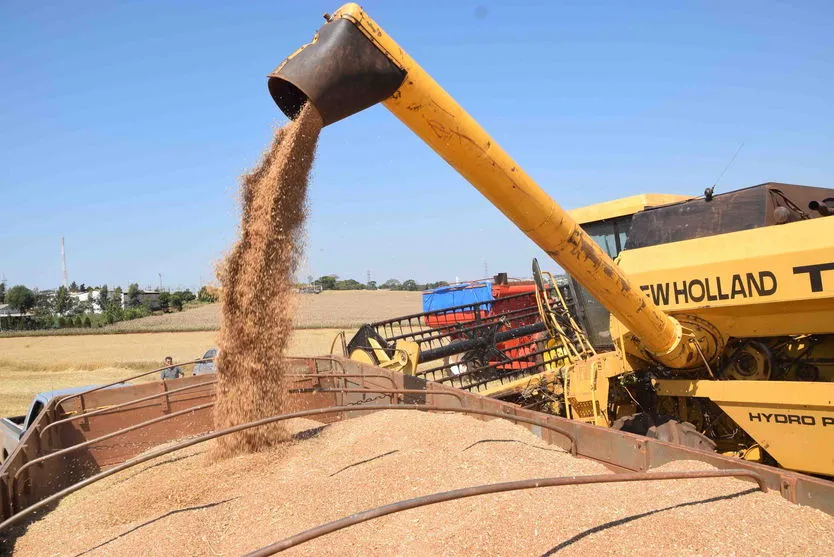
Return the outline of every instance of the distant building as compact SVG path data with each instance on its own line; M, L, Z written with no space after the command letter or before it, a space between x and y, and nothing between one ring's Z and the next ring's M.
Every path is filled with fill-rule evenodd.
M24 314L13 308L8 304L0 304L0 330L4 330L6 328L10 328L14 322L19 320L24 317L28 317L33 315L32 312Z
M22 317L32 315L31 313L24 314L13 308L8 304L0 304L0 317Z
M100 298L100 290L93 290L88 292L70 292L70 296L74 299L76 304L81 303L90 303L92 313L99 314L103 312L98 302Z
M147 306L149 309L153 311L161 309L161 305L159 299L160 291L140 290L138 296L139 304ZM122 308L125 308L129 307L128 303L129 299L128 294L125 290L122 294L121 301Z

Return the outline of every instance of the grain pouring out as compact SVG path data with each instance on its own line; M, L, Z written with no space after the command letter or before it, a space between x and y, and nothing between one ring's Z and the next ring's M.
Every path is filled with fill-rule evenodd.
M293 299L293 277L302 254L308 180L322 123L319 113L308 103L296 119L276 131L273 141L257 167L242 177L240 191L242 210L240 237L225 260L220 276L223 287L221 299L222 310L219 340L217 403L215 409L215 426L219 429L281 413L284 406L283 358L292 333ZM266 448L287 439L283 425L274 425L248 430L220 439L216 453L219 457Z

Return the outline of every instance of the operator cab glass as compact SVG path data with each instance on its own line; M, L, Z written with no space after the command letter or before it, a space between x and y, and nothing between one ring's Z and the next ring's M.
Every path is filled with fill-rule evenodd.
M625 248L629 230L631 225L632 215L625 216L581 225L584 231L590 235L593 240L613 259Z
M586 289L571 277L573 296L577 303L579 321L583 324L591 344L598 350L606 350L614 348L609 326L610 314ZM625 247L632 219L632 214L599 221L581 224L584 231L614 260Z

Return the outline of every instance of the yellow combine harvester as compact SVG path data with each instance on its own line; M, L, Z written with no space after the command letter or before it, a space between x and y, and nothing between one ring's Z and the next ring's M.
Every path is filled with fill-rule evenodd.
M593 345L566 364L564 358L535 373L491 389L492 397L543 396L551 410L599 426L616 427L702 448L711 448L805 472L834 477L834 219L824 218L834 210L834 191L775 183L698 199L640 196L574 211L573 216L561 208L439 85L356 4L346 4L330 17L311 42L294 53L269 76L269 89L277 105L292 119L309 99L327 125L381 102L496 206L570 275L577 302L576 322ZM569 319L551 313L554 288L547 276L537 271L540 305L554 350L562 348ZM417 369L413 354L397 353L403 368Z

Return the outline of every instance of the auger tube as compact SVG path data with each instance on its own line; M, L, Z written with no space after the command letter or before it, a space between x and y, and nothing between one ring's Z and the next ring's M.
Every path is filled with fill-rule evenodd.
M532 240L578 281L633 334L650 357L671 368L689 368L701 363L696 344L683 335L680 323L656 306L558 204L537 185L534 181L456 101L356 4L349 3L330 16L312 41L295 52L269 76L269 90L277 105L292 119L307 99L318 109L327 125L380 102L452 166Z

